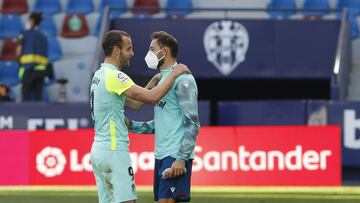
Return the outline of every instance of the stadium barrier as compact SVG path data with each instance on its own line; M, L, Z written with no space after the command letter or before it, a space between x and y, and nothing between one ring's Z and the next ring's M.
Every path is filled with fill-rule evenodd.
M259 126L257 127L201 127L196 148L196 156L194 160L192 181L192 185L223 185L300 186L339 186L341 182L341 153L340 126L311 127L303 126ZM90 159L90 151L93 140L94 131L89 129L82 130L26 131L6 130L0 131L0 153L2 157L2 163L0 167L0 185L95 185ZM153 151L154 135L136 135L130 134L130 149L137 185L151 185L153 178L154 155Z

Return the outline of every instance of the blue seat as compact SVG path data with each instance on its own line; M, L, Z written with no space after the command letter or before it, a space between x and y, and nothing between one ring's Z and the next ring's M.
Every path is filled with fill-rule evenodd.
M40 26L39 24L41 30L45 32L48 36L56 36L57 34L57 30L56 26L54 22L54 20L51 14L46 13L44 19L40 24Z
M99 36L101 29L102 22L103 16L104 15L99 15L98 19L95 26L94 36Z
M186 15L191 13L193 5L191 0L168 0L167 3L166 8L169 9L171 9L166 12L167 14L168 15ZM177 8L180 10L176 10ZM175 10L171 10L173 9L175 9Z
M349 10L349 15L351 16L355 16L360 15L360 1L358 0L338 0L337 7L340 8L348 8Z
M337 5L338 8L345 8L343 7L352 8L359 9L360 7L360 1L358 0L338 0Z
M49 41L48 56L49 60L52 62L56 61L62 58L62 52L60 44L58 39L56 38L58 37L51 37L47 40Z
M295 14L296 6L295 0L271 0L271 1L268 7L270 9L292 9L294 10L284 11L277 11L269 10L269 13L272 18L279 19L285 19L289 17L294 14Z
M322 16L328 14L329 5L329 1L327 0L305 0L304 5L304 9L324 9L324 11L304 11L303 14L305 16Z
M9 14L11 15L1 15L0 18L0 38L4 38L15 37L19 35L23 29L23 27L22 22L20 17L21 16Z
M37 0L35 4L34 10L37 11L46 12L52 14L60 13L62 9L61 10L61 5L59 0Z
M110 18L114 16L119 16L126 12L126 6L127 8L126 1L127 0L115 0L117 1L111 0L101 0L99 11L101 13L103 13L106 6L114 7L119 8L124 8L122 9L118 9L110 11Z
M349 13L348 18L349 21L351 26L351 35L353 39L358 37L359 35L359 28L356 19L357 16L360 15L360 1L358 0L338 0L337 7L340 8L348 8ZM341 11L336 13L338 19L341 19L342 15Z
M19 83L18 73L19 69L19 65L18 65L17 61L0 61L0 84L5 84L9 86L15 85L18 83Z
M358 37L359 37L359 29L358 24L356 18L357 17L351 16L350 15L349 20L351 27L351 35L352 39L354 39Z
M67 11L66 9L67 14L86 14L90 13L94 11L94 5L92 0L69 0L67 4Z

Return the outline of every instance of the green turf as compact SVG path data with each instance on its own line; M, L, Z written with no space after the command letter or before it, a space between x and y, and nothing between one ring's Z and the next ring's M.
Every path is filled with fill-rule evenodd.
M360 202L360 187L193 187L192 194L192 202L201 203L217 203L221 202L232 203L238 202L255 203L289 203L287 202L302 203L347 203ZM96 187L71 187L59 186L57 187L0 187L0 202L3 203L87 203L97 203ZM152 202L152 195L150 187L138 187L138 202Z

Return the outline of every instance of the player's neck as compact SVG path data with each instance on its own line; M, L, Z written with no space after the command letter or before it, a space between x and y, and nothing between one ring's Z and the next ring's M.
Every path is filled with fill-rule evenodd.
M118 61L113 59L110 57L106 57L104 61L104 63L112 64L113 65L119 70L121 70L121 63L120 65Z
M168 68L174 65L176 61L176 58L171 58L164 60L164 62L160 68L160 70L163 70Z

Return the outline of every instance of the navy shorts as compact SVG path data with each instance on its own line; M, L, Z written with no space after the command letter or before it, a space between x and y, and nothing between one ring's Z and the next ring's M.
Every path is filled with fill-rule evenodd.
M185 166L187 170L185 174L174 178L166 179L162 179L161 177L164 170L171 167L172 164L176 159L171 157L167 157L161 160L155 159L154 183L154 200L157 201L164 198L173 198L181 202L190 202L190 186L191 178L192 164L192 160L185 161Z

